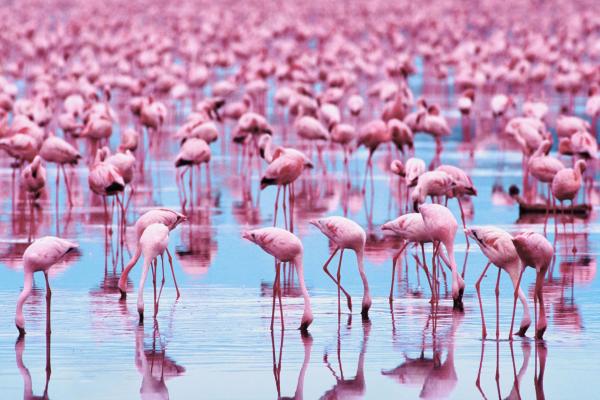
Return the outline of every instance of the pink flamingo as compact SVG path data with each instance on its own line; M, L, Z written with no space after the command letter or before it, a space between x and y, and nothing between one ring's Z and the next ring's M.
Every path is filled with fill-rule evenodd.
M206 164L206 176L209 194L210 192L210 167L211 151L209 146L204 140L197 138L190 138L185 141L175 159L175 168L182 168L182 172L176 175L178 184L183 192L183 206L184 210L187 202L187 198L185 189L185 185L183 181L185 173L190 170L189 185L191 202L193 203L193 170L189 169L196 167L200 167L202 164Z
M555 203L552 198L551 184L557 173L565 168L564 164L557 158L548 155L552 144L549 140L544 140L537 149L531 156L528 162L528 169L532 176L542 183L546 183L548 187L548 200L546 216L544 222L544 235L546 232L546 227L550 206Z
M595 137L597 133L597 121L600 114L600 88L598 85L594 85L589 88L588 97L585 109L587 115L592 119L591 130L592 133Z
M582 180L582 175L586 168L586 162L583 160L578 160L575 164L574 168L565 168L557 172L552 181L551 188L552 194L556 200L560 201L562 207L564 200L570 200L572 206L581 186ZM577 252L575 244L573 246L573 253ZM575 222L573 220L572 225L573 235L574 233L574 226ZM566 225L564 228L566 234Z
M155 294L154 305L154 315L158 310L158 305L156 295L156 276L158 263L157 259L160 255L163 266L163 286L164 284L164 264L163 255L168 246L169 240L169 228L165 225L161 223L152 223L144 230L140 238L139 243L144 259L143 267L141 275L138 289L137 308L139 316L139 323L143 325L144 315L144 303L143 296L144 286L149 268L153 263L153 281ZM160 299L160 293L158 299Z
M443 171L439 171L429 171L425 172L419 176L416 185L411 194L411 198L415 212L417 209L419 204L423 204L425 202L427 195L431 197L433 202L434 197L445 197L451 194L454 187L454 180L449 174Z
M371 121L360 128L357 141L357 146L365 146L369 152L365 168L365 172L362 191L364 195L366 191L366 187L367 173L370 173L371 181L371 187L373 190L373 167L372 158L374 153L379 146L390 141L391 137L388 127L383 120L376 119Z
M404 122L401 120L393 118L387 121L387 126L391 137L391 141L395 144L397 149L404 155L405 153L405 149L412 152L414 149L414 141L412 129Z
M283 209L285 225L287 230L286 201L285 203L286 191L289 187L288 202L290 205L290 228L293 229L293 211L294 195L293 184L300 176L305 168L313 168L312 164L305 154L293 148L278 147L273 152L271 149L271 139L270 135L263 135L260 139L260 152L269 165L261 177L260 186L261 190L273 185L277 185L277 193L274 208L274 226L276 225L280 192L283 186Z
M136 249L134 254L122 273L119 279L118 285L122 301L126 298L127 280L129 274L139 259L142 253L142 248L140 242L141 236L147 227L155 223L159 223L165 225L171 230L175 229L179 224L187 220L186 216L173 210L165 208L156 208L148 211L138 218L134 226L136 242ZM172 257L167 247L165 251L167 254L176 289L178 299L180 294L175 277L172 261Z
M405 241L399 251L394 256L392 262L392 281L390 290L389 301L393 302L393 297L394 279L397 260L408 245L412 243L421 247L422 259L423 263L422 266L425 271L430 288L432 291L432 298L436 298L434 293L430 275L427 265L425 255L424 244L433 242L426 228L422 214L418 213L407 213L397 218L382 225L382 230L386 231L390 231ZM444 252L439 254L445 259Z
M534 299L535 304L534 309L536 331L535 335L536 339L542 339L547 326L547 322L543 297L543 288L545 276L549 266L554 256L554 249L550 242L543 236L537 233L531 232L525 232L514 236L513 241L516 250L523 263L523 268L519 277L519 284L527 265L536 269L536 275ZM514 313L516 301L515 297L513 308L513 317L512 321L514 322ZM537 304L539 300L539 320L537 319L538 313Z
M68 196L69 206L73 206L71 192L64 166L65 164L76 165L81 157L80 153L71 145L64 140L51 134L42 144L39 154L46 162L57 163L56 182L56 199L58 205L58 188L60 179L60 175L59 171L62 170L63 176L67 190Z
M23 289L17 300L15 323L21 337L25 336L25 321L23 313L23 307L32 290L34 273L40 271L44 273L46 284L46 295L48 319L49 320L51 293L48 277L48 271L52 266L60 261L69 252L77 248L77 244L67 240L52 236L46 236L36 240L28 246L23 255L24 275L24 282Z
M499 340L499 296L500 274L503 269L509 275L513 284L515 296L515 305L517 296L520 299L523 305L524 312L518 333L519 336L524 336L531 322L531 319L526 297L520 286L520 276L524 268L513 243L513 237L505 231L494 227L485 227L483 228L475 228L465 229L465 233L475 240L479 245L482 251L489 260L475 285L477 292L479 302L482 321L482 338L485 339L487 335L480 290L480 285L489 267L492 263L498 267L498 274L495 291L496 297L496 339ZM512 323L508 339L512 338Z
M447 254L448 263L452 273L452 287L453 307L462 310L462 298L464 291L465 284L463 278L458 273L454 253L454 242L458 225L456 220L450 210L444 206L437 204L423 204L418 207L418 211L422 214L424 223L427 230L434 245L434 251L433 260L440 250L440 244L443 244ZM432 282L435 286L436 280L436 264L432 266L434 277ZM436 287L433 288L437 291Z
M279 299L281 324L284 330L283 311L281 301L280 266L280 262L290 262L294 264L298 276L298 280L304 300L304 310L299 329L303 332L307 332L309 326L313 320L313 316L310 301L310 297L304 281L303 262L303 247L301 241L292 233L284 229L273 227L268 227L243 232L242 237L260 246L264 251L276 258L276 273L274 283L272 312L270 329L273 330L275 313L275 307L276 295Z
M361 314L365 319L368 318L368 311L372 304L367 277L364 268L364 250L366 242L366 234L363 228L355 222L347 218L338 216L320 218L309 222L316 227L335 244L335 249L323 266L325 273L335 282L338 287L338 314L340 311L340 290L344 293L347 299L347 304L350 311L352 310L352 306L351 297L341 284L341 267L344 250L349 249L355 252L357 259L359 273L363 284L364 293L363 294ZM328 271L327 267L339 249L341 251L338 266L337 279Z
M34 158L34 160L27 167L23 169L21 176L22 184L28 194L27 199L30 211L30 223L29 236L28 240L31 240L34 222L33 219L34 215L33 210L35 203L39 199L46 184L46 170L39 155Z

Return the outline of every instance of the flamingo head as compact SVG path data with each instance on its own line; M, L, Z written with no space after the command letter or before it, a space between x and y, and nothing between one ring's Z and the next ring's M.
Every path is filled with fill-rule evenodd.
M242 238L247 240L256 244L258 244L258 236L255 230L249 230L251 231L246 231L242 233Z

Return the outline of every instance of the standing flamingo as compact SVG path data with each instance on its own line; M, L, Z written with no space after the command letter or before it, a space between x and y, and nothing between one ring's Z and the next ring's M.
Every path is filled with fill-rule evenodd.
M548 140L544 140L537 149L531 156L528 162L528 169L532 176L542 183L546 183L548 187L548 199L546 216L544 222L544 235L546 232L546 226L550 208L554 203L552 197L551 185L553 180L557 173L565 168L564 164L557 158L547 155L552 145L552 143Z
M287 228L286 203L286 190L289 190L290 218L290 229L293 229L293 203L294 201L293 184L300 176L305 168L312 168L312 164L305 154L293 148L287 148L279 147L272 153L270 146L270 135L263 135L260 140L261 144L260 151L269 165L261 177L260 186L261 190L272 185L277 185L277 193L274 208L274 226L276 225L280 191L283 186L283 209L285 225Z
M70 188L64 166L66 164L76 165L81 156L79 152L70 144L64 140L51 134L42 144L39 154L46 162L57 163L56 180L56 198L58 203L58 187L60 179L59 171L62 170L63 176L67 190L68 196L69 206L73 206L73 203Z
M438 204L423 204L418 207L418 211L422 214L424 223L434 245L434 257L440 250L440 243L446 248L448 262L452 273L452 287L453 307L462 310L463 307L462 300L465 284L463 279L458 273L454 253L454 242L458 225L456 220L448 208ZM435 285L436 279L435 264L433 268L434 279L432 281Z
M583 160L578 160L575 164L574 168L565 168L557 172L552 181L551 190L553 195L556 200L560 201L562 207L564 200L570 200L572 206L581 186L582 180L582 175L586 168L586 162ZM574 243L573 250L573 254L577 251ZM573 234L574 232L574 226L575 222L573 220L572 225ZM566 225L564 228L566 235Z
M383 120L373 120L360 128L357 141L358 146L364 145L368 150L369 152L365 168L365 172L362 191L364 195L366 191L366 185L367 173L370 173L372 191L373 189L373 167L372 158L374 153L379 146L390 141L391 137L388 127Z
M536 276L534 298L535 302L534 311L536 328L535 339L542 339L546 329L547 323L543 295L543 288L546 272L554 256L554 249L550 242L542 235L532 232L525 232L514 236L513 243L517 252L523 263L523 268L519 277L519 284L526 266L530 266L536 269ZM513 315L512 320L514 323L514 316L516 304L516 296L513 306ZM539 319L537 319L538 314L537 303L539 300Z
M206 174L207 184L210 192L210 167L211 151L209 146L203 139L195 138L190 138L185 141L176 157L175 162L176 169L177 168L183 167L182 172L177 174L177 182L181 185L181 189L183 192L183 207L184 209L187 202L187 200L185 189L185 185L183 181L185 173L196 165L199 169L202 164L206 164ZM193 204L193 170L191 170L189 180L190 200Z
M340 290L345 294L349 310L352 311L352 305L351 298L347 291L341 286L341 266L344 249L350 249L355 252L357 259L359 273L363 284L364 293L363 294L361 315L365 318L368 318L368 311L372 304L367 277L364 268L364 250L366 242L366 234L363 228L355 222L344 217L335 216L317 219L309 222L316 227L335 244L336 248L325 263L323 267L325 272L338 286L338 312L340 311L339 294ZM339 249L341 251L338 266L337 279L333 277L327 268L328 265Z
M273 331L276 295L279 297L281 324L284 329L283 313L281 301L280 268L280 262L292 262L295 266L301 291L304 299L304 310L299 329L303 332L307 332L309 326L313 320L313 316L310 301L310 297L304 281L303 264L303 247L301 241L292 233L283 229L274 227L268 227L248 231L243 233L242 237L260 246L264 251L276 258L276 271L275 280L273 286L273 300L271 322L270 330Z
M16 309L15 323L21 337L25 336L25 322L23 312L23 307L25 302L31 293L33 285L33 273L40 271L44 273L46 284L46 290L47 312L49 315L50 309L51 291L48 278L48 272L51 267L62 259L69 252L77 248L77 244L67 240L52 236L46 236L36 240L28 246L23 255L24 273L24 282L23 289L18 298Z
M523 337L529 327L531 320L527 300L525 295L520 287L520 278L523 267L514 245L512 236L505 231L494 227L485 227L483 228L477 228L465 229L465 232L478 243L482 251L489 260L475 285L479 301L482 323L482 338L485 339L487 335L480 290L480 285L489 267L492 263L498 267L498 274L495 291L496 297L496 318L497 322L496 331L496 339L499 339L499 294L500 274L503 269L509 275L513 284L515 294L522 301L524 312L518 335ZM509 340L512 336L512 323L509 335Z

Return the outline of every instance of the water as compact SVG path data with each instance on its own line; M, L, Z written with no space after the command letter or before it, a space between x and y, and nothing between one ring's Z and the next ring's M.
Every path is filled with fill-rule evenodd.
M104 251L104 213L101 200L91 196L87 187L87 168L81 165L69 172L76 205L69 211L61 182L58 211L55 207L55 167L48 166L48 194L36 212L35 236L57 233L80 242L80 252L52 269L51 337L46 337L46 308L43 276L36 276L35 290L24 308L28 335L17 344L13 309L22 284L21 254L26 247L29 225L28 207L13 201L7 189L2 201L0 257L0 391L4 399L43 394L46 384L48 397L101 399L160 398L260 399L281 397L300 398L480 398L477 375L485 397L558 398L586 397L599 372L600 317L596 264L599 229L595 212L589 221L577 220L576 235L554 237L552 219L548 238L555 243L557 258L545 288L549 325L543 343L527 338L507 341L512 301L510 280L502 277L500 301L501 342L481 340L481 325L474 283L487 261L474 243L468 252L464 314L453 312L451 298L446 297L433 315L424 274L417 278L413 256L401 260L393 307L388 302L394 240L384 238L378 226L399 214L395 179L382 169L390 160L386 149L376 152L373 196L368 186L365 198L360 194L366 151L356 152L350 166L352 186L348 191L340 164L324 178L319 170L309 173L296 189L296 231L305 245L305 277L312 298L314 321L308 338L296 331L302 312L302 299L296 282L284 284L285 332L269 330L274 271L272 258L240 236L244 229L272 224L275 187L257 194L258 176L256 171L250 181L237 172L238 158L229 142L224 153L217 142L213 147L211 197L204 194L188 215L190 220L171 233L170 245L182 298L175 302L175 290L168 269L156 322L151 317L152 285L146 283L146 325L138 326L136 294L140 265L131 272L128 301L120 302L116 284L122 267L114 238L112 250ZM492 185L521 184L521 156L513 151L502 154L492 148L478 150L473 161L455 133L445 145L442 161L462 166L470 173L480 194L467 205L469 225L493 224L514 233L526 229L543 230L539 221L519 220L518 207L492 202ZM355 309L351 317L344 307L338 320L337 289L320 268L330 253L326 238L306 221L318 215L341 215L345 211L365 228L371 227L367 247L366 268L374 300L369 322L363 322L358 311L362 289L353 253L346 252L342 270L343 283L353 296ZM130 223L148 208L159 205L179 209L179 198L172 164L177 148L175 143L152 150L143 175L138 174L135 195L127 218ZM491 267L481 286L489 338L495 338L495 267ZM419 138L416 154L430 162L434 144L427 138ZM458 265L462 267L466 252L464 237L459 231L456 244ZM522 284L531 302L534 273L528 270ZM0 179L4 188L11 188L11 171L7 164L0 172ZM129 251L133 251L133 229L128 230ZM450 208L459 217L458 205L451 199ZM327 163L338 153L326 152ZM579 252L571 254L574 239Z

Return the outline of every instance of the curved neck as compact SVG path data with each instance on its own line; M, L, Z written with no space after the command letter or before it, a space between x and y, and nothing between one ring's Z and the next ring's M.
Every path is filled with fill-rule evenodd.
M25 265L24 280L23 289L18 298L17 302L15 322L18 328L24 328L24 324L23 307L25 302L31 293L33 284L33 272L31 271Z
M294 262L296 269L297 274L300 287L304 300L304 312L303 319L306 317L310 317L312 320L312 311L310 301L310 297L307 289L305 283L303 268L303 264L302 253L301 253L295 258Z
M32 394L32 381L30 372L24 364L23 360L23 356L25 344L25 339L21 339L16 342L15 347L15 354L17 367L23 379L23 384L24 398L29 398Z
M269 138L264 145L263 152L263 157L267 163L271 163L273 159L272 144L272 140Z
M363 306L368 303L369 307L371 303L370 292L368 282L366 274L364 270L364 246L355 250L356 255L357 259L359 273L362 281L364 290L363 297Z

